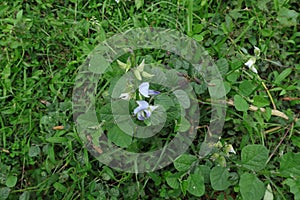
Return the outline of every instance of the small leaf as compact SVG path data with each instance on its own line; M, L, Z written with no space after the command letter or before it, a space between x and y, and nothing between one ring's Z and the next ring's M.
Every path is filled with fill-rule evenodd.
M29 155L30 157L34 157L39 155L41 151L39 147L39 146L34 145L30 147L29 151Z
M19 200L29 200L30 198L30 192L26 191L24 192L23 192L21 196L20 195Z
M53 187L57 190L62 193L66 193L68 189L63 185L61 183L57 182L56 181L53 185Z
M228 61L224 58L220 58L220 59L216 61L216 64L218 68L220 73L222 74L220 75L226 75L227 71L228 73L229 66Z
M187 180L188 184L187 189L188 192L195 196L200 197L204 194L205 190L204 180L203 176L199 173L195 174L190 174Z
M176 90L172 93L174 93L177 98L177 99L182 107L185 109L189 108L190 106L190 100L186 92L182 90Z
M197 34L193 36L194 39L199 42L203 40L204 38L202 34Z
M129 146L130 145L132 141L132 137L123 132L118 126L114 126L109 130L107 135L110 141L119 146L124 148Z
M144 0L135 0L135 5L137 9L138 9L144 5Z
M243 148L241 154L241 159L243 166L244 167L251 170L257 171L261 170L265 168L266 162L268 160L268 156L269 152L264 146L260 145L255 145L249 145Z
M64 143L68 142L68 139L63 137L50 137L46 139L47 142L54 143Z
M290 192L294 194L294 199L296 200L300 200L300 179L295 179L297 180L292 179L288 178L290 179L285 180L283 183L288 185L290 188Z
M160 106L164 107L165 110L167 110L171 107L174 106L174 103L171 97L168 97L170 96L165 94L161 94L157 96L155 100L155 105L162 105Z
M23 15L23 10L21 10L17 13L16 17L17 21L20 21L22 19Z
M240 91L242 95L247 96L248 96L254 91L255 87L252 83L251 81L247 80L243 81L239 86L239 91Z
M141 81L142 79L140 72L136 69L132 71L134 71L134 74L137 79Z
M247 200L262 199L263 195L264 197L265 187L262 181L261 181L254 175L249 173L245 173L241 175L241 176L239 184L240 188L240 192L242 196L243 200Z
M177 170L180 171L185 171L189 170L191 166L197 159L197 157L189 154L182 154L180 157L176 158L175 162L174 160L174 165Z
M279 10L277 19L281 25L282 24L284 26L296 26L297 24L297 18L299 14L295 11L284 7Z
M288 77L292 71L292 68L288 68L286 69L279 74L276 78L274 82L274 83L278 85L279 84L284 80L287 78L285 77Z
M271 187L270 184L268 184L264 195L264 199L262 200L273 200L274 198L273 192Z
M210 173L210 177L212 188L215 190L220 190L218 191L225 190L230 186L230 182L228 181L229 177L229 173L227 168L219 166L213 167Z
M90 61L89 64L89 71L90 71L97 74L102 74L106 69L109 65L108 61L101 55L96 54L92 56Z
M6 181L6 186L9 187L14 187L16 185L17 181L17 177L15 176L10 175L10 177L9 175Z
M170 174L170 175L166 177L166 181L170 187L174 189L178 189L180 184L179 182L180 174Z
M291 176L295 177L300 178L300 153L298 153L288 152L281 157L280 162L280 167L279 172L285 177L291 177Z
M189 121L184 117L182 115L181 120L181 121L179 125L178 124L179 127L177 131L182 132L188 131L190 129L191 125Z
M137 65L137 69L139 72L143 72L144 70L145 63L145 59L143 59L141 63L140 63L138 67Z
M11 189L7 187L2 187L4 188L0 188L0 200L6 200L8 197L11 190Z
M235 95L234 98L234 105L236 109L236 110L241 111L247 111L249 107L249 105L245 99L244 99L239 95Z
M254 100L253 104L258 107L264 107L269 105L270 103L265 97L261 96L256 96L252 99Z

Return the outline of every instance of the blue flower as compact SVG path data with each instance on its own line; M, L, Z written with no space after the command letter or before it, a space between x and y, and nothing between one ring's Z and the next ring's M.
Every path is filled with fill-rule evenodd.
M149 118L154 110L159 106L149 106L148 102L147 102L143 100L138 100L140 101L136 101L139 106L138 107L134 109L134 115L137 115L138 120L141 120L142 121Z
M140 84L139 89L140 94L144 96L145 97L149 97L149 95L155 95L160 94L160 92L152 90L149 90L149 82L144 82Z

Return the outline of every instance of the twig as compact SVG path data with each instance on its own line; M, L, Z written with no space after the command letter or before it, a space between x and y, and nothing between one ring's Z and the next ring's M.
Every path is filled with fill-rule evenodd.
M283 118L287 120L289 119L287 115L280 111L273 109L271 111L271 115L276 116ZM259 108L255 106L251 105L249 106L249 110L254 111L260 110L262 112L266 112L266 109L264 108ZM227 103L229 105L234 106L234 101L232 100L228 100Z
M267 164L271 159L279 147L283 141L287 136L289 132L294 125L294 123L293 121L291 125L285 133L283 137L282 137L280 141L273 151L271 155L269 157L266 163Z
M275 103L268 89L263 81L261 82L267 93L270 99L273 106L273 109L276 110L277 110L276 107Z

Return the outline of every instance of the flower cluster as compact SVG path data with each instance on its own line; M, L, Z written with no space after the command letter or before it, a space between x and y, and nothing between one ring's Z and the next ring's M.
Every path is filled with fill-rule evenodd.
M256 61L256 60L260 55L260 49L258 47L254 46L254 52L255 56L251 56L250 58L245 64L250 70L257 74L258 74L258 72L254 65L255 65Z
M138 100L140 101L136 101L138 105L138 107L134 109L134 115L137 115L138 120L144 120L149 118L154 110L159 106L155 106L149 105L149 103L147 101L143 100ZM148 98L152 95L156 95L161 93L160 92L152 90L149 89L149 82L144 82L139 85L139 93L143 96L147 98Z
M138 105L139 106L134 109L134 115L136 115L138 120L140 120L142 121L149 118L154 110L159 106L155 106L149 105L149 103L147 101L143 100L139 100L137 101L136 101ZM151 96L157 95L161 93L160 92L152 90L149 89L149 82L144 82L139 85L139 94L143 96L144 97L148 98ZM130 93L122 93L120 96L121 99L128 100L130 99L131 95Z

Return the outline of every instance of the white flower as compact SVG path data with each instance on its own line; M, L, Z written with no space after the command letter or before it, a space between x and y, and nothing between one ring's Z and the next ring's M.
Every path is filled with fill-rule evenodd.
M236 154L236 153L232 145L230 143L228 146L227 144L225 150L227 154L231 153Z
M249 69L253 71L253 72L257 74L258 72L256 68L255 69L254 65L256 61L256 58L254 57L252 57L245 63L246 67L247 65Z
M151 106L148 104L149 103L143 100L139 100L141 101L136 101L138 105L139 106L134 109L134 115L137 115L138 120L141 120L142 121L149 118L154 110L159 106Z
M116 3L119 3L120 0L115 0Z
M161 93L159 91L149 90L149 82L144 82L140 84L139 89L140 94L144 96L145 97L149 98L149 95L157 95Z
M255 56L258 56L256 57L260 56L260 49L258 47L254 46L254 52Z
M130 100L131 95L128 93L122 93L119 98L125 100Z

